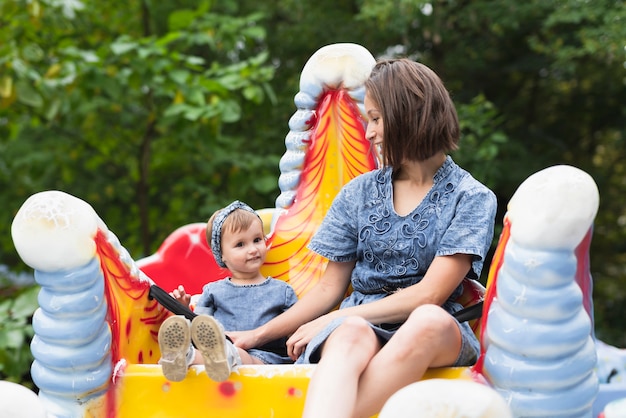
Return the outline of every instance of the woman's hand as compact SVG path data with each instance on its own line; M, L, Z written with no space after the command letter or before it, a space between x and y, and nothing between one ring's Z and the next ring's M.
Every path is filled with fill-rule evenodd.
M169 294L173 297L179 302L188 307L189 307L191 298L191 295L187 293L182 285L180 285Z
M311 339L323 330L335 317L334 312L331 312L307 323L298 328L287 341L287 352L290 358L295 361L305 350Z

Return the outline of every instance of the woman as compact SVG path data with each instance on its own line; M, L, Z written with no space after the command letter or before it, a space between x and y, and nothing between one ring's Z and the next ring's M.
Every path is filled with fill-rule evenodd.
M339 192L309 248L330 260L321 281L286 312L253 331L229 334L237 346L246 348L290 334L287 345L289 355L300 362L319 363L311 377L303 417L368 417L378 412L389 396L402 387L419 380L428 367L468 366L477 360L479 343L467 323L460 323L450 314L462 308L455 300L462 291L461 282L466 277L477 279L493 237L496 202L494 194L453 162L447 153L456 149L460 134L457 114L450 96L438 76L426 66L406 59L378 61L366 83L365 109L368 120L366 135L373 145L382 148L384 167L357 177ZM343 298L350 283L354 290L342 303L339 310L332 310Z

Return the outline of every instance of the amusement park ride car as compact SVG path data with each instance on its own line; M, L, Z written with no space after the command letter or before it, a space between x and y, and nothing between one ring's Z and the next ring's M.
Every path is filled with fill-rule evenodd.
M155 284L169 291L182 282L190 293L199 293L206 280L226 277L229 272L217 266L204 237L204 223L190 223L173 232L154 255L135 261L88 203L61 191L45 191L27 198L12 222L13 243L24 262L35 270L35 278L40 287L39 306L32 319L34 328L32 377L39 390L39 397L49 416L73 418L176 417L299 417L314 365L242 366L226 382L212 382L199 366L192 366L183 382L167 382L158 363L160 354L156 336L160 325L171 313L149 297L150 287ZM481 357L474 367L430 369L422 379L463 380L490 387L502 397L515 417L596 417L611 398L626 397L626 387L605 384L599 376L597 345L593 330L592 284L589 269L589 246L600 195L590 175L570 166L552 166L532 175L522 183L509 202L499 242L491 263L486 289L477 282L466 281L462 302L467 306L483 301L482 317L472 325L481 342ZM297 110L290 120L279 181L281 192L274 208L258 210L267 227L269 251L263 274L288 281L300 296L307 292L322 274L326 261L305 248L339 189L353 177L375 168L381 159L364 138L363 84L376 60L365 48L354 44L332 44L318 50L304 66L295 100Z

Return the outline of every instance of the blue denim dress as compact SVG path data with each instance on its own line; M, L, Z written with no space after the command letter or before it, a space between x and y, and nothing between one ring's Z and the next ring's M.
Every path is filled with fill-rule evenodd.
M478 279L493 238L497 203L494 193L458 166L449 155L434 177L434 184L422 201L409 215L401 216L396 213L393 206L392 168L386 167L363 174L345 185L338 194L316 234L309 245L310 249L332 261L343 262L357 260L350 280L354 291L340 304L342 308L373 302L399 289L413 285L421 280L435 257L462 253L474 256L468 278ZM479 344L468 323L459 324L463 340L462 349L455 365L469 365L476 361L479 351ZM339 317L309 343L298 363L317 362L319 358L319 347L343 319ZM401 324L376 324L371 326L383 342L388 341ZM442 307L451 314L463 307L454 301L463 292L460 285Z
M195 313L211 315L223 326L226 331L243 331L257 328L285 311L297 301L297 297L292 287L283 281L268 277L263 283L247 285L236 285L228 278L209 283L203 286L203 290L196 304ZM271 342L261 347L245 350L251 355L258 358L266 364L284 364L293 362L286 354L286 337Z

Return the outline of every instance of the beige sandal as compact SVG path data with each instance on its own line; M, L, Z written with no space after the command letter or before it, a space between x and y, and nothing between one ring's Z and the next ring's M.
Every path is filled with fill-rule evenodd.
M231 363L228 357L225 334L220 325L212 316L200 315L193 319L191 326L191 336L195 346L201 353L204 360L205 370L208 376L214 381L221 382L227 380L231 373Z
M182 316L171 316L162 323L159 329L158 336L159 347L161 351L161 358L158 363L162 366L163 375L170 381L177 382L184 380L187 374L188 365L187 362L187 354L191 345L189 320Z

